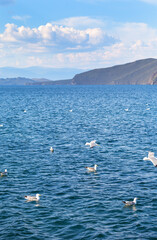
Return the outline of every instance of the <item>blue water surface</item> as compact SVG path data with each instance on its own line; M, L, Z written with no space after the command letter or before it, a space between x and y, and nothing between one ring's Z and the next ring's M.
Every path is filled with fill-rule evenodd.
M45 239L60 240L94 240L105 239L109 240L136 239L157 239L157 170L151 162L142 160L152 150L157 157L157 86L40 86L6 87L0 86L0 171L8 170L8 177L0 177L0 240L24 239L39 240ZM40 202L26 202L24 195L34 195L39 192L41 196ZM134 197L138 197L137 205L133 207L124 207L122 200L133 200ZM97 173L88 173L84 167L93 165L98 164ZM99 145L91 149L84 144L95 139ZM49 152L52 145L54 152Z

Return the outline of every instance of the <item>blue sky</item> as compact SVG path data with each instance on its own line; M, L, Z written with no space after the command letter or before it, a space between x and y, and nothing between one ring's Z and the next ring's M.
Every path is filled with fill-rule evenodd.
M22 68L24 67L36 66L58 68L76 68L85 70L89 69L107 67L132 61L145 58L157 58L157 0L0 0L0 68L5 66Z

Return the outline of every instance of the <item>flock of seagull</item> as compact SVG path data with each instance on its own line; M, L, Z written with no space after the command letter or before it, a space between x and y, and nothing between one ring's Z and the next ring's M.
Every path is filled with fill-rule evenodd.
M157 159L154 155L154 152L150 152L150 150L148 153L148 157L144 157L143 160L147 161L151 161L156 168L157 166ZM29 196L29 195L24 197L27 201L31 202L34 201L38 202L40 198L41 195L37 193L35 196ZM126 206L133 206L137 203L137 199L139 198L136 197L132 200L134 201L122 201L125 205ZM85 144L86 146L90 146L90 148L92 148L96 146L100 146L96 143L96 140L94 140L90 142L86 142ZM95 163L94 167L84 167L86 168L88 172L96 172L98 165L96 164ZM0 172L0 175L1 177L9 175L8 174L7 170L6 168L4 172ZM53 152L54 152L54 148L50 147L50 151ZM0 127L3 127L3 124L0 124ZM125 111L128 111L128 109L125 109ZM72 112L72 110L68 110L71 112ZM26 112L26 110L23 111ZM147 110L149 110L148 108Z
M134 198L134 200L132 201L122 201L125 205L126 206L131 207L129 206L133 206L137 203L137 199L139 198ZM92 148L96 146L98 146L98 143L97 145L96 140L92 140L94 141L88 142L84 145L89 145L91 149ZM95 163L94 167L85 167L88 171L89 172L96 172L98 165L96 164Z
M147 160L152 162L155 167L157 167L157 159L154 155L154 152L148 152L148 157L144 157L143 160ZM28 196L30 195L23 197L29 202L36 201L37 203L40 199L41 194L40 196L40 194L36 194L35 196ZM125 205L126 206L130 206L128 207L136 205L137 201L138 198L136 197L132 200L134 201L122 201ZM88 172L96 172L98 165L96 164L95 163L94 167L84 167L86 168ZM91 149L92 148L95 146L98 146L98 144L96 144L96 140L92 140L94 141L88 142L84 145L89 145ZM1 177L9 175L8 174L7 170L6 168L4 172L0 172L0 175ZM51 146L49 151L54 152L54 150Z
M144 157L143 160L151 161L156 168L157 166L157 159L154 155L154 152L150 152L149 150L148 155L148 157ZM37 201L35 202L39 201L41 195L39 194L34 195L36 196L25 196L25 199L28 201ZM125 204L124 205L129 207L131 206L135 206L137 204L137 200L138 198L136 197L132 200L134 201L121 201ZM96 140L94 140L90 142L86 142L85 144L86 146L90 146L90 148L92 148L96 146L100 146L96 143ZM86 168L88 172L96 172L98 165L96 164L95 163L94 167L84 167ZM5 169L5 172L1 173L1 176L6 176L7 174L7 169ZM49 151L54 152L54 150L51 146ZM128 107L127 109L124 110L127 111L128 111ZM150 110L150 108L147 108L147 110ZM68 110L71 112L72 112L72 110Z
M147 160L152 162L155 167L157 167L157 158L155 158L154 153L155 152L151 152L149 151L148 153L148 157L144 157L143 160ZM137 198L138 199L136 196L133 200L134 201L122 201L125 205L126 206L135 206L137 202ZM96 146L100 146L96 143L96 140L93 140L93 141L85 143L86 146L90 146L90 148L92 148ZM88 172L96 172L98 165L96 164L95 163L94 167L84 167L86 168ZM51 146L50 151L52 151L53 153L54 150Z

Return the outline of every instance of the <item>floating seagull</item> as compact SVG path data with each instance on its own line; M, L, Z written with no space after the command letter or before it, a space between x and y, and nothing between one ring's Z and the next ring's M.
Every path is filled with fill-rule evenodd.
M50 148L50 151L53 152L54 152L54 150L51 146Z
M7 174L7 170L6 168L4 172L0 172L1 176L7 176L8 172Z
M26 112L26 110L23 111Z
M97 168L98 165L95 164L94 167L84 167L90 172L95 172Z
M125 205L126 206L134 206L137 202L137 198L133 198L135 199L132 201L122 201Z
M155 167L157 167L157 158L154 157L154 152L148 152L148 157L144 157L143 160L147 160L152 162Z
M72 109L68 111L70 112L74 111L72 110Z
M125 111L128 111L130 109L126 108Z
M29 201L39 201L41 195L40 194L36 194L36 196L25 196L25 199Z
M89 145L91 149L92 148L95 146L98 146L98 144L96 144L96 140L91 141L90 143L88 142L84 145Z
M3 124L0 124L0 127L3 127Z

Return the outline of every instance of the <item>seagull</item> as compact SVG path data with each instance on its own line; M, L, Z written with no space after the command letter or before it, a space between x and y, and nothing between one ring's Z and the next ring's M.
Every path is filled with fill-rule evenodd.
M68 111L70 112L74 111L72 110L72 109Z
M28 201L39 201L41 195L40 194L36 194L36 196L25 196L25 199Z
M4 172L0 172L1 176L7 176L7 170L6 168Z
M152 162L155 167L157 167L157 158L154 157L154 152L148 152L148 157L144 157L143 160L147 160Z
M125 111L128 111L130 109L126 108Z
M54 150L51 146L50 148L50 151L53 152L54 152Z
M84 145L89 145L91 149L92 148L95 146L98 146L98 144L96 144L96 140L92 140L94 141L88 142Z
M84 167L90 172L95 172L97 168L98 165L95 164L94 167Z
M132 201L122 201L125 205L126 206L134 206L137 202L137 198L133 198L135 199Z
M0 127L3 127L3 124L0 124Z

